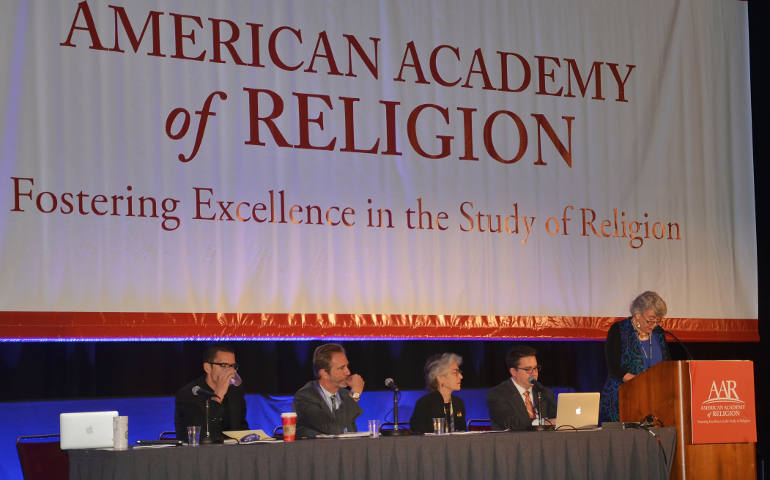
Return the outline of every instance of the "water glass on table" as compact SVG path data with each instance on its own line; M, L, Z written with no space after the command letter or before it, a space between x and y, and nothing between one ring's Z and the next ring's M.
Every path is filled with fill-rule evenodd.
M380 435L380 424L381 424L380 420L373 419L368 421L369 432L369 436L372 438L378 438Z
M442 417L437 417L432 419L433 421L433 433L437 435L441 435L447 433L446 426L446 418Z
M188 446L198 446L199 444L200 438L201 426L187 426L188 440Z

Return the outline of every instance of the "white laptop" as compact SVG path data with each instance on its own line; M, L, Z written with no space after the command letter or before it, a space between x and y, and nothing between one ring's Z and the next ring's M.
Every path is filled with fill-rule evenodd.
M117 411L104 411L100 412L60 413L60 444L62 450L73 449L113 447L113 417L119 416Z
M600 397L600 393L596 392L589 393L563 393L559 394L558 399L556 425L556 429L561 430L571 430L570 426L576 429L585 429L596 428L598 424Z

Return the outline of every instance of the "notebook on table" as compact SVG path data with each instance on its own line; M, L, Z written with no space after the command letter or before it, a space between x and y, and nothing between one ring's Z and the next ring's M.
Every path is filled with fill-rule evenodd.
M596 392L588 393L561 393L558 398L556 425L556 429L561 430L569 430L571 426L575 429L590 429L598 427L600 397L600 393Z
M86 412L60 413L60 442L62 450L73 449L98 448L113 447L113 418L119 415L117 411L103 411L101 412Z

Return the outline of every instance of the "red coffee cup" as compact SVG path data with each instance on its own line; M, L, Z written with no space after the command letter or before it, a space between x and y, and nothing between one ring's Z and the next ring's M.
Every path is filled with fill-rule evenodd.
M296 434L296 426L297 414L294 412L286 412L281 414L282 423L283 427L283 440L286 442L294 442Z

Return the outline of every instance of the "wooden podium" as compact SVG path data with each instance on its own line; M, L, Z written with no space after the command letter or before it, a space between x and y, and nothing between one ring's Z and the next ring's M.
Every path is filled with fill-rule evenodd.
M620 421L638 422L649 414L656 416L667 426L675 426L677 431L676 447L671 479L757 479L757 472L755 443L726 443L692 444L692 427L690 363L695 361L668 361L659 363L619 388Z

